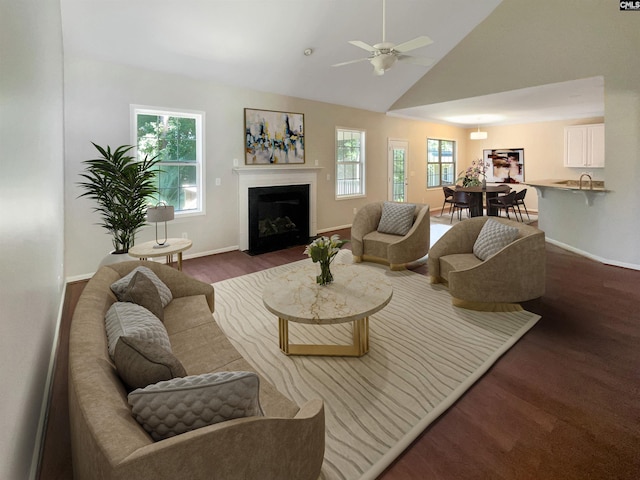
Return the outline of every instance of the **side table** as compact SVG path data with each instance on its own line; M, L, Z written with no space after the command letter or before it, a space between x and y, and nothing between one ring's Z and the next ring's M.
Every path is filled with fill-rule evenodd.
M143 260L150 258L161 257L166 256L167 265L173 263L173 255L177 253L177 269L182 271L182 252L192 247L192 241L184 238L168 238L164 246L160 247L155 241L151 241L135 245L129 249L128 254L133 257Z

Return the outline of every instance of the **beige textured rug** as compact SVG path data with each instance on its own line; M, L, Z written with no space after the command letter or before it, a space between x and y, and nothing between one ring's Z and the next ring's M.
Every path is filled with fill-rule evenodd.
M296 262L291 264L215 283L216 303L215 318L238 350L278 389L299 404L313 398L323 398L325 405L327 437L325 455L321 478L325 480L355 480L374 479L433 421L449 407L541 318L527 311L511 313L487 313L470 311L452 307L448 291L442 285L430 285L426 277L409 271L395 272L374 264L363 264L367 268L375 268L385 272L394 287L394 295L389 305L370 318L370 352L361 358L325 357L287 357L278 350L278 321L262 304L261 293L266 282L287 270L300 265ZM350 324L327 327L300 325L289 323L291 342L315 341L325 343L333 341L347 343L350 338ZM342 250L335 261L351 263L350 252Z

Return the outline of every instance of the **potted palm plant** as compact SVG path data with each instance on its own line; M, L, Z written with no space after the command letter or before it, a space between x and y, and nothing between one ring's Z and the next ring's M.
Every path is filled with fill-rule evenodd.
M134 146L124 145L112 150L108 145L105 149L91 142L103 157L84 161L86 168L80 175L85 180L77 183L86 191L78 197L87 197L96 201L98 205L93 209L103 217L100 224L111 234L115 253L126 253L134 244L136 232L146 223L146 209L151 197L159 193L155 180L157 170L153 168L160 160L155 156L150 158L146 156L141 162L135 157L128 154Z

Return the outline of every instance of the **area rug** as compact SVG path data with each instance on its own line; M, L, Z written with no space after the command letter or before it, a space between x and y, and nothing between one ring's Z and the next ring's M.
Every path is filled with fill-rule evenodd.
M448 408L541 318L527 311L504 313L475 312L453 307L447 289L440 285L430 285L426 276L407 271L393 272L382 266L364 263L362 268L376 268L391 281L394 291L392 300L384 309L370 317L370 352L359 358L333 357L287 357L279 351L277 318L263 307L261 295L263 288L270 280L310 259L215 283L216 303L215 318L232 343L257 370L283 393L300 405L313 398L324 399L326 420L326 447L321 480L357 480L374 479L432 422ZM321 326L300 325L289 322L291 342L349 343L351 325ZM351 263L351 254L343 249L335 259L342 263Z
M448 208L445 208L441 216L440 213L431 216L431 224L449 225L453 225L459 223L458 216L458 211L453 215L449 214ZM523 219L521 220L519 214L515 219L512 213L510 219L516 221L522 221L526 224L530 224L538 221L538 215L530 212L529 217L523 212ZM462 212L461 219L464 220L469 218L466 212ZM483 210L484 215L486 215L486 210ZM502 218L507 218L503 213Z

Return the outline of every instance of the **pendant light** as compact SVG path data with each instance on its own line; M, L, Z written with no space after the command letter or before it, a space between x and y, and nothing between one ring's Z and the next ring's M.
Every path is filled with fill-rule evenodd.
M488 138L488 133L485 131L480 131L480 129L478 125L478 130L475 132L471 132L470 135L470 139L473 140L484 140Z

